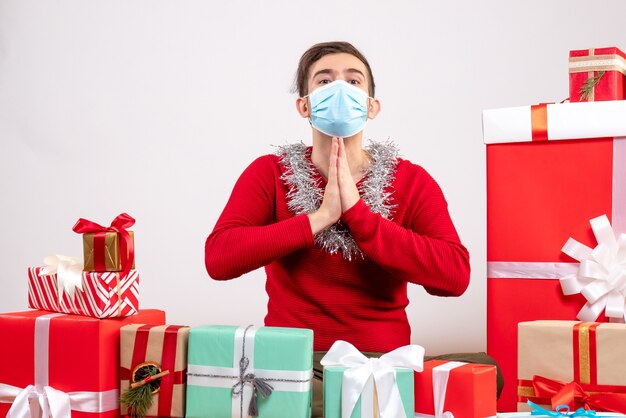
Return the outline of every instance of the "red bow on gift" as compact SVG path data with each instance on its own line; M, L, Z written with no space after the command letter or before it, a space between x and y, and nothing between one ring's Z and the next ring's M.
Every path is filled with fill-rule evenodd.
M567 405L573 410L579 408L592 409L597 411L610 412L614 412L626 414L626 393L617 393L613 392L597 393L586 392L580 384L574 381L569 383L565 383L540 376L533 376L533 386L536 398L550 398L552 409L556 410L559 405ZM599 385L598 389L602 388Z
M76 223L72 229L74 232L82 234L89 233L95 233L118 232L120 239L120 257L122 268L122 274L119 280L123 280L131 270L134 260L134 245L129 233L126 229L134 225L135 219L126 213L122 213L115 218L109 227L105 227L91 221L81 218Z

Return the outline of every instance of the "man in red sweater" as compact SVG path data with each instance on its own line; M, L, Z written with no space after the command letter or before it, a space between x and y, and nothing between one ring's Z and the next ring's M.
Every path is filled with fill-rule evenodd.
M461 243L449 215L445 199L438 185L423 168L398 157L394 144L373 142L364 149L362 140L365 123L379 115L380 103L375 97L375 84L369 64L363 55L348 42L332 42L314 45L301 58L295 80L297 112L312 125L312 147L297 144L281 147L277 155L266 155L255 160L241 175L224 210L206 243L205 258L208 275L217 280L228 280L264 266L267 276L266 288L269 298L265 325L314 329L314 350L324 352L338 339L346 340L365 352L383 353L410 343L410 328L406 313L408 283L421 285L431 294L439 296L460 296L468 287L470 274L469 253Z

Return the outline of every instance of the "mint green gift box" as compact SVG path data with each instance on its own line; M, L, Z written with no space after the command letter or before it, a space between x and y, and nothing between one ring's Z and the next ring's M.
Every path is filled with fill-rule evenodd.
M341 418L342 402L342 385L343 373L350 367L340 366L328 366L324 368L324 376L323 380L324 384L324 418ZM396 376L396 384L399 390L405 412L407 417L412 417L415 415L414 408L414 370L407 368L395 368ZM362 418L361 409L361 397L359 397L350 418ZM372 384L370 390L374 389Z
M245 397L242 405L242 394L233 396L233 386L237 392L241 388L240 373L240 362L243 350L249 363L243 374L254 373L256 378L262 378L275 389L268 397L257 396L259 418L309 418L311 414L312 361L313 353L313 331L306 329L267 327L252 328L232 326L200 326L190 329L188 351L188 376L186 400L186 417L219 418L248 418L248 403ZM249 381L243 385L248 394L252 392L252 385ZM246 336L245 343L240 342L244 331ZM240 340L239 344L235 344L236 334Z

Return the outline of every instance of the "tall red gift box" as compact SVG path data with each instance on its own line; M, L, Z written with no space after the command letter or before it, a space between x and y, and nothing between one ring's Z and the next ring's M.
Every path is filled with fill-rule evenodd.
M0 416L6 415L13 404L27 413L29 395L44 402L45 407L51 406L56 416L89 417L119 417L119 360L120 328L129 323L165 324L165 312L157 310L141 310L138 314L126 318L102 319L42 311L32 311L0 314L0 334L3 338L0 348ZM30 403L37 417L38 404L36 400Z
M496 416L496 367L492 365L475 364L458 362L450 362L442 360L432 360L424 362L424 372L415 373L415 405L416 417L429 416L443 416L444 412L449 412L456 418L484 418ZM440 411L435 412L436 404L440 404ZM444 393L434 388L442 389L442 385L445 389Z
M626 99L626 55L616 47L601 48L570 51L569 58L570 99L572 102L589 101L622 100ZM580 90L588 83L592 83L586 94Z
M570 236L592 248L597 244L588 221L605 213L611 220L615 231L626 232L626 139L618 137L626 136L626 101L604 101L543 105L489 110L483 111L483 130L487 151L487 351L499 364L504 376L505 386L498 404L498 411L514 411L516 407L517 345L517 326L519 322L541 319L575 319L586 301L582 295L564 296L559 283L561 277L577 274L579 263L560 251ZM599 321L607 320L601 315Z

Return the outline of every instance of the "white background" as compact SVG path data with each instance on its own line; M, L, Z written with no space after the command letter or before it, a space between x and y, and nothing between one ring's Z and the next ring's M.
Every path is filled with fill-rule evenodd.
M427 295L420 286L409 286L412 341L424 345L428 354L485 350L486 243L485 150L481 136L481 109L560 101L568 96L567 56L569 50L617 45L626 48L626 2L619 0L597 2L576 0L407 1L174 1L0 0L0 312L27 309L27 266L39 265L48 253L82 256L81 238L70 229L80 216L106 225L121 211L136 217L135 232L142 307L157 307L167 311L169 324L261 324L266 310L263 269L228 282L211 281L204 269L204 242L222 209L239 174L255 157L274 151L271 145L310 139L310 125L295 113L295 95L289 92L299 56L315 42L348 39L366 55L373 69L383 113L366 127L365 138L396 140L404 157L425 167L442 186L459 234L472 255L472 281L462 298L438 298Z

